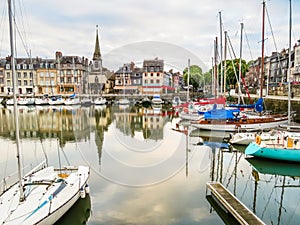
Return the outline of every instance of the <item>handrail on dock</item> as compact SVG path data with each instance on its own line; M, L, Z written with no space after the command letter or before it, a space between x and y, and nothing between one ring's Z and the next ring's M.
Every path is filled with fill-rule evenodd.
M224 207L233 215L240 224L245 225L265 225L265 223L251 211L219 182L208 182L207 181L206 186L211 192L211 193L222 205Z

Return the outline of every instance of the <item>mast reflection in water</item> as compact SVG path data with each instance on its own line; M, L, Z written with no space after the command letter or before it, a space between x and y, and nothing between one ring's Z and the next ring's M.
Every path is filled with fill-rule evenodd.
M177 128L180 119L166 106L159 108L147 108L131 106L124 108L108 105L96 107L29 107L19 108L20 135L22 139L21 144L24 157L24 164L28 167L44 159L46 154L49 163L54 165L85 164L90 166L91 170L90 182L90 199L80 199L78 208L72 208L66 216L61 219L60 224L107 224L224 224L232 224L228 218L206 196L206 182L211 180L220 182L251 210L267 224L297 224L300 219L300 195L298 165L273 165L264 161L258 164L244 158L243 149L222 149L219 143L225 135L193 130L188 125ZM0 172L1 180L15 172L15 157L12 144L15 140L13 120L14 115L10 108L0 108L0 141L1 147ZM199 145L199 143L218 143L214 145ZM2 181L1 188L5 185Z

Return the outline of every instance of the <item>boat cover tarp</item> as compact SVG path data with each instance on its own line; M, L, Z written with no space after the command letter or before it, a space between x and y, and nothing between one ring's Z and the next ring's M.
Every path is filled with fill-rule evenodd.
M256 110L258 112L262 112L263 110L263 98L259 98L257 102L254 104L231 104L227 105L230 107L241 108L252 108Z
M238 109L212 109L212 110L205 112L204 113L204 119L215 120L233 119L236 119L240 112L240 110Z

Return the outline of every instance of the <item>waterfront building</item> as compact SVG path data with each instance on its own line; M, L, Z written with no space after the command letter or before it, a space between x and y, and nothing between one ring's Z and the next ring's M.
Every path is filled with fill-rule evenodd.
M155 60L144 60L143 65L143 79L142 77L143 85L143 94L153 95L156 94L161 94L162 92L162 87L164 79L164 61L157 58L153 59Z
M163 82L162 89L163 93L175 92L174 91L175 89L173 85L173 75L172 71L168 71L170 72L164 72L163 75Z
M292 93L295 93L292 95L299 95L300 93L300 40L298 40L294 47L294 66L293 64L291 75L292 73L292 78L291 80L293 88Z
M50 95L54 95L58 94L59 90L57 88L57 74L56 63L55 59L41 59L37 58L36 61L35 67L36 73L36 78L35 87L37 87L37 92L35 92L36 94L41 95L46 94Z
M16 69L16 77L18 90L18 94L22 95L31 94L34 92L34 80L36 76L36 72L34 68L34 62L32 59L26 58L16 58ZM8 94L12 93L13 89L12 73L11 62L11 58L8 56L6 59L4 71L4 93Z
M4 94L5 93L4 89L5 91L5 73L4 69L6 62L6 60L4 59L0 59L0 94Z
M56 60L58 73L58 77L57 81L58 89L59 94L69 94L76 93L80 94L83 93L83 79L87 79L88 73L88 59L84 57L74 56L63 56L61 52L57 51L56 54Z
M142 84L143 70L142 68L134 67L133 66L131 78L131 83L133 88L132 89L132 93L136 93L137 94L142 93Z
M134 67L135 66L133 62L125 64L121 67L119 67L119 68L115 73L115 84L114 89L115 93L120 93L118 94L125 93L131 93L135 91L137 91L137 86L131 86L132 82L131 78L133 73Z

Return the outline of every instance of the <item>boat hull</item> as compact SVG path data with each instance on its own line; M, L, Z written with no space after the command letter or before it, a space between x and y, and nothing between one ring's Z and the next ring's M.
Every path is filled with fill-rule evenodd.
M283 124L287 124L287 118L283 117L283 118L277 120L265 122L255 122L251 123L235 122L229 123L225 121L215 120L217 121L210 121L210 123L206 122L208 121L203 121L192 123L192 126L201 129L209 130L222 131L234 132L238 130L246 130L250 131L259 130L270 129L278 126Z
M0 224L53 224L65 214L79 198L83 189L85 188L89 177L89 168L84 166L64 168L56 170L52 167L47 167L35 173L32 173L24 177L24 191L25 199L23 202L19 202L19 197L20 195L18 182L6 191L0 196L2 203L0 208L1 212L0 217Z
M277 160L287 161L296 162L300 162L300 149L283 147L285 146L281 145L270 145L266 146L260 145L254 142L253 142L249 144L245 150L245 154L257 157L266 158Z

